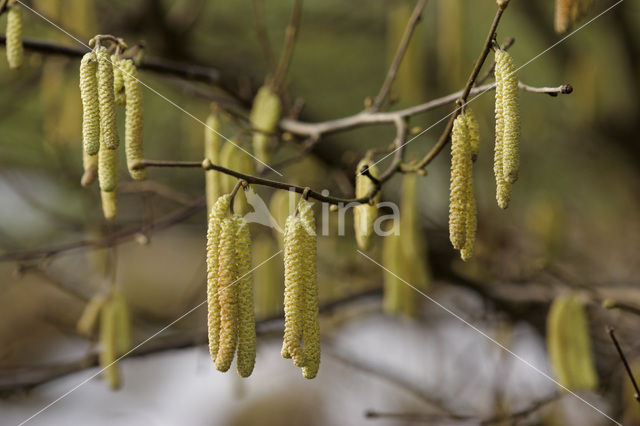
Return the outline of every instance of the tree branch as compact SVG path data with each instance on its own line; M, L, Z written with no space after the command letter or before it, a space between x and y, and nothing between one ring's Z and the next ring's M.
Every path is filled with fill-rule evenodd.
M293 53L299 29L301 18L302 4L302 0L294 0L293 9L289 25L286 30L284 47L281 58L274 76L272 87L276 94L281 89L289 67Z

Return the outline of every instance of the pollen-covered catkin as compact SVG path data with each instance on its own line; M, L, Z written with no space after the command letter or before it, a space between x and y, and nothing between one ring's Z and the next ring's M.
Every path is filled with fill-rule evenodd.
M84 172L81 178L81 185L84 187L91 185L96 179L98 175L98 154L92 155L87 154L87 152L83 150L83 168Z
M451 158L450 200L449 209L449 232L450 240L454 248L458 250L463 247L466 239L466 232L468 197L468 183L471 176L471 150L469 142L469 134L465 119L463 115L459 115L454 122L452 133Z
M221 122L217 111L212 111L206 119L206 125L204 131L204 154L205 158L210 160L214 164L220 164L220 159L219 154L221 142ZM205 173L205 178L207 206L207 212L210 212L221 192L220 181L220 173L214 170L207 170Z
M374 205L367 203L357 205L354 209L354 226L356 239L358 246L361 250L366 250L370 248L371 244L371 236L373 232L374 223L377 217L378 210L376 205L379 199L379 192L374 198ZM367 176L360 172L367 166L371 175L376 178L380 175L377 168L369 159L363 159L358 164L356 169L355 184L355 194L356 198L364 197L371 193L375 188L374 182Z
M518 179L519 165L520 117L518 98L518 79L516 69L512 58L507 51L497 50L495 55L496 57L496 78L500 78L502 82L501 92L502 102L503 129L502 146L502 157L503 177L508 183L512 184Z
M220 328L219 347L215 362L216 368L220 371L225 372L229 369L234 357L237 345L238 311L238 288L236 283L238 267L236 254L237 222L229 217L222 220L219 242L218 255L218 296L220 307Z
M118 191L114 190L109 192L101 191L101 197L103 214L106 220L114 220L117 214L117 192Z
M304 263L304 281L303 296L304 300L303 333L303 339L304 343L303 350L304 365L302 369L303 376L308 379L313 379L317 374L320 363L320 341L319 318L318 293L316 263L316 254L317 238L314 214L312 208L312 203L307 200L301 199L298 205L298 213L301 222L304 228L302 239L302 259Z
M98 176L100 189L105 192L115 191L118 184L118 151L106 148L103 143L98 153Z
M237 225L236 250L238 273L237 283L233 284L238 287L238 337L237 360L237 368L238 374L242 377L246 377L250 376L254 368L256 353L256 338L253 288L251 274L251 243L249 229L245 220L240 215L236 214L232 217Z
M301 345L304 319L303 311L305 304L304 290L305 270L306 266L303 249L305 228L298 216L292 215L287 218L285 227L284 246L285 286L284 302L285 320L285 327L282 350L282 356L286 358L292 358L296 366L304 367L304 356Z
M119 62L124 83L126 96L125 117L125 147L127 164L131 177L135 180L142 180L146 179L147 175L146 169L134 169L134 165L143 159L143 115L142 94L139 82L137 76L137 70L132 60L126 59Z
M94 52L89 52L83 56L80 66L80 88L83 111L82 126L82 130L84 151L90 155L94 155L98 153L100 142L100 121L98 91L97 72L97 60Z
M469 134L469 139L471 154L473 161L477 160L477 156L479 151L479 125L472 110L467 106L464 113L464 116Z
M117 131L114 92L114 83L113 68L108 51L103 45L95 50L98 63L98 88L100 127L102 142L101 150L104 147L111 150L117 149L119 144L119 139Z
M473 256L477 225L477 210L475 198L473 190L473 176L469 180L468 187L466 221L466 236L464 245L460 251L461 259L465 261L469 260Z
M120 58L116 55L112 55L111 60L113 65L114 83L114 98L116 105L125 105L126 100L125 87L125 81L124 81Z
M254 155L261 161L265 163L269 161L270 154L269 149L269 133L274 133L281 114L281 103L278 95L271 90L268 86L263 86L258 91L254 100L250 116L251 126L257 130L253 134L253 145Z
M14 3L8 8L7 16L6 41L6 52L9 68L14 69L20 68L23 62L24 52L22 42L22 13L19 6Z
M213 208L209 213L207 236L207 255L206 259L207 267L207 293L208 315L208 331L209 347L211 358L215 362L217 355L219 346L220 324L220 308L218 292L219 288L218 283L218 254L221 225L229 208L231 198L230 194L225 194L218 198Z
M507 209L511 194L511 184L504 178L503 167L503 149L504 127L503 89L504 83L501 68L496 67L495 72L496 85L495 96L495 135L494 158L494 172L496 183L496 199L499 207L503 209ZM498 59L498 54L496 51L496 63Z

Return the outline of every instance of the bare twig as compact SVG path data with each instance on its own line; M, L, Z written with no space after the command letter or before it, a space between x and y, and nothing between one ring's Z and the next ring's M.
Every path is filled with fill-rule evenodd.
M414 9L410 17L396 52L393 60L378 94L370 107L370 111L374 112L377 111L385 100L390 90L408 46L414 31L421 19L421 15L428 0L418 0Z
M628 376L634 388L635 392L634 398L640 403L640 390L634 376L632 371L615 335L615 330L611 327L608 328L608 333L615 346L620 357L626 370Z
M284 47L272 84L272 88L276 93L281 89L289 67L293 53L301 19L302 4L303 0L294 0L293 9L289 25L286 30Z

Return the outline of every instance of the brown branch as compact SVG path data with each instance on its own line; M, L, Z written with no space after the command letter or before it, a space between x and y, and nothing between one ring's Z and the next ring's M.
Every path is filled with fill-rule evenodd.
M421 15L426 5L428 0L418 0L405 29L391 65L388 71L385 79L378 94L370 107L370 111L374 112L378 110L387 97L407 49L414 31L417 25L421 20Z
M622 361L628 376L632 384L635 391L634 397L636 401L640 402L640 390L625 355L615 335L615 330L611 327L608 328L608 333L615 346L618 353Z
M293 9L289 25L286 30L284 47L280 61L276 70L272 84L273 91L277 93L282 88L292 57L299 29L301 18L302 5L303 1L301 0L294 0Z

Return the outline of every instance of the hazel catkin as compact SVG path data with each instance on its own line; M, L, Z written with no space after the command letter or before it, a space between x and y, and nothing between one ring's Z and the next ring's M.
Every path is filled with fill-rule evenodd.
M81 178L81 185L84 187L91 185L96 179L98 175L98 155L90 155L85 151L83 149L83 168L84 172Z
M137 74L136 68L132 60L126 59L119 62L120 67L125 89L126 96L125 117L125 147L127 164L131 177L135 180L145 180L147 176L146 168L136 169L134 167L143 157L143 115L142 94Z
M371 245L371 239L374 223L377 217L378 210L376 205L379 199L379 192L374 198L374 204L365 203L354 206L354 226L356 239L358 246L361 250L368 250ZM356 198L366 197L377 187L371 178L361 173L364 168L367 167L372 177L376 178L380 175L377 168L369 159L363 159L358 164L356 169L355 184L355 194Z
M216 368L223 373L229 369L235 354L237 343L238 311L238 289L236 282L238 269L235 243L237 231L237 222L230 217L222 219L218 253L218 298L220 306L220 328L219 347L215 362Z
M103 376L108 382L112 389L118 389L121 385L120 375L117 364L116 332L115 315L114 309L112 304L107 302L102 308L100 318L100 342L101 346L99 356L99 364L102 369Z
M450 191L449 218L449 232L450 240L454 248L458 250L463 247L466 239L467 212L468 202L468 185L471 178L471 149L469 141L469 133L464 116L460 114L454 121L452 133L451 152L451 168Z
M217 111L212 111L206 119L206 125L204 131L204 157L215 164L220 164L220 156L219 154L221 142L220 131L221 133L221 122ZM220 173L214 170L205 170L205 191L207 202L207 212L210 212L219 196L221 192Z
M101 142L106 149L113 150L117 149L119 144L119 139L117 131L115 107L113 66L108 51L103 45L95 49L98 65L98 89L99 107Z
M259 89L254 100L250 115L250 120L252 127L256 130L253 134L253 145L254 155L261 161L265 163L269 161L270 154L268 145L270 136L269 134L274 132L280 118L281 110L281 103L278 95L271 90L271 88L265 85Z
M496 85L495 94L495 134L494 157L494 172L496 183L496 199L499 207L503 209L507 209L511 194L511 184L504 178L503 157L504 131L504 117L503 94L504 80L502 74L502 68L496 67L495 72ZM496 63L499 56L496 51Z
M100 189L105 192L112 192L117 188L118 182L118 151L106 148L103 143L98 153L98 176ZM103 141L101 137L101 142Z
M85 336L89 336L91 335L100 315L100 312L106 301L105 295L99 294L92 297L85 306L81 315L76 324L76 329L78 333Z
M501 50L497 50L495 55L496 57L496 79L501 79L502 117L503 115L502 158L503 177L508 183L513 184L518 179L519 163L520 117L518 99L518 79L516 69L511 56L508 52Z
M24 55L22 40L22 13L20 7L14 2L8 8L7 14L6 41L6 52L9 68L13 69L17 69L22 66Z
M125 83L123 75L123 71L121 65L121 59L116 55L111 55L111 61L113 66L114 82L114 99L116 105L125 105L126 99L125 87Z
M251 275L251 240L248 226L245 220L239 214L234 214L233 219L237 225L236 244L237 268L237 282L232 285L237 286L238 304L238 327L237 368L238 374L242 377L246 377L250 376L254 368L256 353L256 339L253 290Z
M106 192L108 191L101 191L101 197L103 214L106 220L114 220L117 214L117 190Z
M89 155L93 155L97 154L100 146L100 118L99 107L97 74L97 59L94 52L89 52L83 56L80 66L80 88L83 112L82 123L82 130L84 151Z

